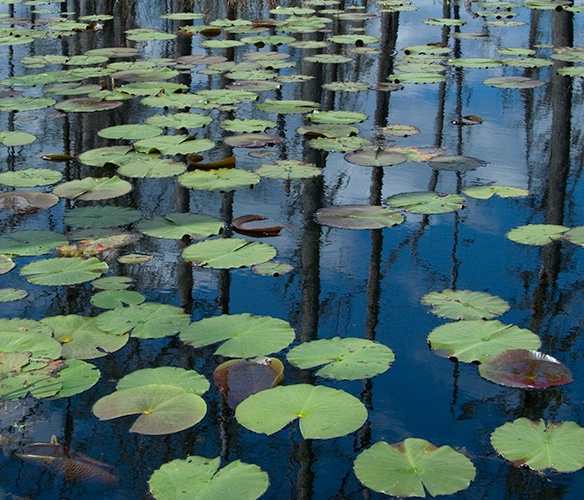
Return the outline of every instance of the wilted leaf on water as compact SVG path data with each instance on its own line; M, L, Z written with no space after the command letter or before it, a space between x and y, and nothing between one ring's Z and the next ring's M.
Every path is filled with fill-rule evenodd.
M24 266L20 272L30 282L34 284L54 286L68 285L86 282L97 278L109 269L108 265L94 257L88 259L84 259L79 257L58 257L33 262Z
M13 288L0 288L0 302L9 302L19 300L26 297L29 293L25 290Z
M0 194L0 208L10 210L14 213L21 214L33 213L41 209L46 209L51 207L58 203L59 199L58 196L52 194L35 191L20 191L16 190Z
M562 239L569 228L565 226L549 224L528 224L530 225L520 226L513 229L506 234L507 238L518 243L530 245L545 245L553 241L557 241Z
M438 155L431 158L429 162L430 167L437 170L456 171L467 171L472 170L485 165L488 163L482 160L470 157L458 155Z
M223 223L220 219L202 214L184 213L171 213L164 216L158 216L151 220L143 220L137 227L138 230L152 237L174 239L182 239L186 237L190 239L199 239L218 234L223 229Z
M235 409L239 403L252 394L274 387L280 384L283 377L284 367L281 361L276 358L266 358L242 359L237 359L228 361L221 364L214 370L213 379L230 408Z
M454 194L442 194L434 192L413 192L395 195L387 199L386 203L390 206L403 209L408 212L419 214L438 214L452 212L463 208L466 200L462 196Z
M318 376L342 380L358 380L373 377L388 370L395 359L394 353L385 345L365 339L353 338L343 338L336 337L329 339L323 339L303 343L293 348L287 355L287 359L292 365L302 369L308 369L323 366L316 372Z
M467 488L475 478L476 470L472 462L461 453L448 446L437 447L425 440L416 438L408 438L402 442L392 445L382 441L378 442L358 455L354 464L354 470L357 477L363 484L372 490L396 497L426 497L426 492L431 496L450 495Z
M364 205L346 205L344 206L336 206L321 208L315 215L316 221L320 224L342 229L379 229L387 227L392 227L405 221L403 215L397 211L378 206Z
M497 428L491 435L491 443L497 452L516 466L525 466L538 471L550 469L560 472L573 472L584 468L584 429L574 422L568 421L558 423L546 422L542 419L536 421L532 421L526 418L520 418L512 422L509 422Z
M201 396L208 391L210 385L206 378L195 371L177 367L163 366L164 367L140 369L132 372L120 379L115 390L120 391L150 385L168 385L182 388L185 392L189 392Z
M162 435L181 431L195 425L206 415L207 405L201 397L193 393L188 392L177 386L170 385L154 384L120 390L101 398L93 407L93 413L101 420L107 420L130 415L140 415L129 431L149 435Z
M433 307L431 312L438 316L446 318L459 320L490 319L499 316L509 310L509 305L505 300L487 293L467 290L456 290L446 289L439 292L431 292L423 296L421 300L422 304Z
M190 492L196 492L198 498L207 499L240 500L238 499L254 500L262 496L269 486L269 477L260 467L237 460L231 462L220 469L221 457L211 459L198 456L187 456L187 459L176 459L163 465L153 473L148 482L151 494L158 500L173 500L182 497L185 491Z
M529 191L527 190L509 186L492 185L490 186L475 186L467 188L462 192L466 195L473 198L484 199L488 199L496 195L502 198L519 197L524 197L529 195Z
M542 389L566 384L573 381L572 373L562 362L542 352L522 349L509 349L501 352L478 366L480 375L490 381L504 386L528 389Z
M483 123L483 119L479 116L477 115L465 115L460 118L460 120L456 120L452 121L452 124L456 125L465 126L470 126L474 125L481 124Z
M9 233L0 238L0 253L15 256L39 256L48 253L59 246L67 243L68 241L64 235L50 231L42 230L25 230Z
M113 467L76 452L59 443L55 440L48 443L37 443L25 445L21 451L14 454L19 458L25 461L30 461L38 463L52 472L63 475L68 482L83 482L96 483L112 486L118 484L118 479L113 473Z
M225 269L245 267L250 266L271 260L276 254L276 249L270 245L265 243L253 242L238 238L226 238L224 239L210 240L204 241L191 245L184 250L182 254L183 259L198 266L219 269Z
M251 358L259 356L263 356L280 351L289 345L294 339L295 333L292 327L284 320L267 316L255 316L247 313L239 314L224 315L207 318L192 323L180 331L180 340L196 348L214 344L220 342L225 342L215 351L215 355L244 358Z
M300 430L304 439L329 439L349 434L360 428L365 422L367 418L367 410L361 401L344 391L322 386L315 386L307 384L298 384L287 386L281 386L259 392L250 396L238 405L236 411L236 419L242 425L252 431L269 435L276 433L294 420L299 419Z
M345 155L345 160L351 163L364 166L379 167L398 165L408 160L405 155L390 148L366 148Z
M247 215L241 215L235 218L231 223L233 229L236 233L243 234L247 236L252 236L257 238L261 238L269 236L278 236L284 227L271 223L269 219L260 215L254 215L251 214Z
M468 363L476 361L483 363L491 357L503 351L511 349L522 349L537 350L541 344L539 337L529 330L520 328L514 325L504 324L497 320L462 320L439 326L433 329L427 339L431 349L441 356L451 358Z

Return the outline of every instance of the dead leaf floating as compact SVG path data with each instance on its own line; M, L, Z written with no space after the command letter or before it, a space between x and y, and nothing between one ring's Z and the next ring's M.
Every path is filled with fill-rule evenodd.
M245 235L255 237L267 237L278 236L283 227L279 225L271 225L268 218L258 215L249 214L237 217L232 222L232 226L235 232ZM254 222L263 222L260 224L251 224Z

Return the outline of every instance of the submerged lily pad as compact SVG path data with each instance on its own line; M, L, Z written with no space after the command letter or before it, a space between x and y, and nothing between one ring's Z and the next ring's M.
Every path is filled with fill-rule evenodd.
M221 457L211 459L198 456L189 456L184 459L176 459L163 465L153 473L148 482L151 494L158 500L174 500L182 497L184 492L196 492L196 497L202 499L220 498L224 500L236 500L241 499L254 500L262 496L268 488L269 482L268 476L260 467L237 460L230 462L220 469Z
M542 81L519 76L508 76L506 77L496 77L487 79L483 81L484 84L490 86L499 88L512 89L526 89L533 88L541 86L546 83Z
M310 146L316 149L327 151L338 152L345 153L355 151L367 146L370 142L369 140L359 137L337 137L335 138L319 137L309 141Z
M430 167L437 170L456 171L466 171L473 170L479 167L486 165L485 161L470 157L458 155L436 155L429 162Z
M296 160L279 160L272 164L263 164L254 172L264 178L291 180L294 179L303 179L316 177L322 174L322 170L311 164Z
M79 257L57 257L33 262L24 266L20 272L30 282L34 284L43 285L55 286L76 284L90 281L99 277L109 269L108 265L94 257L88 259L84 259Z
M463 208L466 200L462 196L454 194L443 194L432 192L414 192L412 193L406 193L395 195L387 199L386 202L389 206L401 208L411 213L422 214L438 214L452 212Z
M446 318L459 320L490 319L497 317L509 310L509 305L505 300L487 293L467 290L454 290L446 289L440 292L431 292L423 296L421 303L432 307L432 312L438 316Z
M508 232L506 236L511 240L520 243L531 245L545 245L554 241L561 240L569 228L561 225L545 224L529 224L529 225L517 227Z
M294 340L295 332L286 321L268 316L256 316L245 313L241 314L224 315L208 318L192 323L181 331L180 336L182 341L194 347L201 347L225 341L215 352L216 355L244 358L250 358L267 355L284 349Z
M520 418L512 422L509 422L495 429L491 436L491 443L497 452L517 466L525 466L538 471L550 469L560 472L573 472L584 468L584 429L574 422L569 421L558 423L546 422L542 419L536 421L532 421L526 418Z
M213 217L200 214L182 213L172 213L164 216L155 217L154 219L142 221L138 226L137 229L147 235L159 238L178 239L182 239L186 237L199 239L218 234L223 227L223 222L219 219Z
M121 196L131 191L132 185L116 176L109 178L105 177L101 178L86 177L80 180L74 180L60 184L53 189L54 194L63 198L86 201L93 201L107 199Z
M323 339L302 343L291 350L287 355L287 360L293 365L303 370L325 365L316 372L318 376L343 380L356 380L370 378L388 370L395 359L394 353L385 345L365 339L335 337L331 339Z
M367 409L358 399L344 391L322 386L316 386L305 384L298 384L287 386L281 386L259 392L249 397L239 404L236 410L236 418L241 425L257 433L272 435L293 421L299 418L300 432L305 439L329 439L346 435L353 432L362 426L367 418Z
M379 229L387 227L391 227L400 224L404 221L403 215L397 211L378 206L364 205L347 205L322 208L315 215L316 221L321 224L342 229Z
M140 219L140 212L134 208L115 206L109 206L80 207L66 211L64 221L67 225L84 228L103 228L128 225Z
M367 149L362 149L345 155L345 160L351 163L364 166L379 167L398 165L408 160L405 155L390 148L383 149L381 148L369 148Z
M294 267L288 263L275 261L272 260L270 261L252 266L253 272L262 276L272 276L277 277L288 273L292 271Z
M476 470L472 462L461 453L448 446L437 447L425 440L416 438L409 438L395 445L380 441L358 455L355 461L354 468L357 478L366 486L375 491L397 497L426 497L426 492L432 497L440 495L450 495L467 488L475 478Z
M542 389L567 384L573 380L571 371L560 361L542 352L522 349L509 349L501 352L479 365L479 372L482 377L490 381L504 386L528 389Z
M452 358L468 363L476 361L483 362L502 351L513 349L520 349L537 350L541 344L539 337L529 330L520 328L514 325L504 324L497 320L474 320L470 321L459 321L439 326L432 330L428 338L431 349L441 356Z

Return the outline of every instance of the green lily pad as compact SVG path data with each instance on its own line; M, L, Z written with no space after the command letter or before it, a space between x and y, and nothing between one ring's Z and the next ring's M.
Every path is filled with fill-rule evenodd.
M29 187L44 186L54 184L58 182L62 179L62 175L60 172L49 169L37 168L26 169L0 173L0 184L2 184L14 187Z
M260 467L237 460L231 462L220 469L221 457L210 459L198 456L189 456L185 459L176 459L163 465L153 473L148 482L151 494L158 500L168 500L186 497L185 491L194 499L209 499L238 500L244 498L250 500L254 500L262 496L269 486L269 477ZM192 492L196 492L194 498Z
M49 335L41 334L35 331L30 331L10 328L10 326L0 325L0 353L30 353L27 363L43 364L59 358L61 354L61 345Z
M334 92L358 92L362 91L369 90L369 84L358 82L330 82L332 83L323 84L322 87L327 90Z
M342 229L379 229L387 227L391 227L400 224L404 221L404 216L397 211L378 206L364 205L346 205L321 208L315 215L316 221L320 224Z
M569 228L561 225L545 224L528 224L530 225L516 227L507 233L507 238L518 243L542 246L540 245L545 245L553 241L557 241L562 239Z
M171 40L176 38L176 34L166 33L152 29L140 28L126 30L126 39L134 41L142 41L165 40Z
M424 21L424 23L429 25L444 26L464 26L467 22L466 20L447 18L432 18Z
M58 393L53 397L58 398L63 398L72 396L78 394L87 390L96 384L100 377L100 372L94 365L77 359L69 359L64 361L66 368L59 371L58 381L62 386Z
M309 141L310 146L316 149L327 151L346 153L355 151L365 147L370 144L369 140L359 137L338 137L334 138L318 137Z
M263 164L257 169L254 172L262 177L274 179L282 179L286 180L299 179L303 179L315 177L322 175L322 170L316 167L312 164L307 163L297 160L279 160L272 164Z
M109 178L105 177L101 178L86 177L80 180L71 181L60 184L53 189L53 193L60 197L73 200L92 201L108 199L124 195L131 191L132 185L116 176Z
M21 275L25 276L28 281L34 284L54 286L68 285L86 282L97 278L109 269L108 265L94 257L88 259L84 259L79 257L60 257L44 260L36 261L26 265L20 271Z
M130 254L123 255L117 258L118 263L127 264L133 265L136 264L140 264L151 261L154 256L145 254L132 253Z
M452 358L468 363L476 361L483 362L502 351L510 349L522 349L537 350L541 344L539 337L529 330L520 328L514 325L507 325L495 320L490 321L482 320L474 320L470 321L459 321L439 326L432 330L428 338L431 349L441 356Z
M490 86L499 88L512 89L526 89L533 88L541 86L546 83L542 81L519 76L508 76L506 77L496 77L487 79L483 81L484 84Z
M136 229L152 237L174 239L182 239L186 237L195 239L199 239L218 234L223 227L223 222L217 218L200 214L184 213L173 213L163 216L155 217L154 219L142 221Z
M215 144L212 140L206 139L194 139L186 135L165 135L138 141L134 143L134 149L139 152L148 153L158 152L165 155L175 155L180 154L185 155L202 152L213 148Z
M549 60L541 58L529 57L520 57L516 58L502 58L501 63L507 66L517 67L524 68L540 68L554 65L553 62Z
M584 67L582 66L575 66L571 67L559 68L557 71L558 74L569 77L584 77Z
M125 389L101 398L93 407L93 413L101 420L107 420L125 416L138 414L140 415L130 429L131 432L149 435L162 435L181 431L197 424L206 414L206 404L200 396L186 391L177 386L156 384Z
M422 304L433 307L431 312L438 316L451 319L460 320L491 319L501 315L508 311L510 306L505 300L487 293L467 290L456 290L446 289L440 292L431 292L423 296L421 300Z
M263 132L265 130L269 128L273 128L277 126L275 122L267 120L249 119L236 119L232 120L225 120L220 123L220 127L227 131L243 133Z
M89 150L83 153L79 157L79 161L86 165L102 167L108 164L113 164L117 165L125 156L129 152L133 149L131 146L109 146L111 147L98 148Z
M485 161L470 157L458 155L438 155L433 157L429 162L430 167L437 170L454 171L469 171L480 167L486 165Z
M24 373L17 373L8 375L0 376L0 399L15 401L28 395L38 398L45 398L55 396L63 387L61 382L54 376L54 372L65 366L61 361L54 364L45 364L39 368L28 370Z
M16 265L13 260L9 256L1 254L0 255L0 275L5 274L13 269Z
M401 137L407 137L419 134L420 130L416 127L411 125L401 124L390 124L379 130L385 135Z
M253 272L262 276L273 276L275 277L286 274L292 271L294 267L288 263L275 261L270 261L263 263L252 266Z
M380 41L379 37L369 35L359 34L353 34L351 35L336 35L328 38L328 41L339 44L343 44L360 46L366 44L376 43Z
M493 185L489 186L476 186L470 187L464 190L464 194L470 197L480 199L488 199L496 195L502 198L519 197L524 197L529 195L529 191L519 188L508 186Z
M329 439L346 435L352 433L364 424L367 418L367 411L365 407L358 399L344 391L322 386L316 386L305 384L298 384L287 386L280 386L257 393L249 397L239 404L236 410L236 418L240 424L254 432L270 435L275 433L293 421L299 419L301 435L306 439Z
M353 59L350 57L344 56L340 54L331 54L324 53L320 54L316 54L312 56L306 56L302 60L314 63L329 64L341 64L351 62Z
M275 100L267 98L261 103L256 105L257 109L271 113L278 114L293 114L295 113L302 114L310 112L318 108L320 104L312 101L296 100Z
M100 130L96 133L101 137L109 139L115 139L136 140L149 138L158 136L162 134L162 129L151 125L137 124L127 124L109 127Z
M249 188L256 184L260 181L260 176L250 171L233 168L220 168L209 170L197 170L185 173L178 178L178 182L184 187L192 189L210 191L230 191Z
M201 396L208 391L210 385L206 378L193 370L189 370L177 367L163 366L164 367L142 369L132 372L120 379L117 385L117 391L126 390L151 385L165 385L178 387L182 389L186 392L196 394Z
M121 349L127 342L129 336L113 335L102 330L97 327L94 318L89 318L76 315L68 315L64 316L56 316L44 318L41 323L49 327L53 330L53 338L62 344L62 357L67 359L92 359L102 357L110 353Z
M499 61L487 58L458 58L456 59L449 59L448 64L455 67L470 68L491 68L500 66L503 64Z
M212 117L194 113L174 113L176 114L158 115L150 116L145 122L149 125L159 127L177 129L183 128L192 129L204 127L212 122Z
M584 226L578 226L568 230L564 234L564 238L568 241L577 245L584 246Z
M479 366L479 373L483 378L500 385L525 389L542 389L566 384L573 381L572 373L565 365L555 358L544 353L536 351L521 349L513 349L504 351L490 358Z
M49 231L41 230L25 230L23 231L17 231L0 238L0 253L15 256L36 256L43 255L60 246L65 244L69 241L61 234Z
M104 228L129 225L140 219L140 212L134 208L117 206L105 205L107 206L82 207L70 209L65 213L64 220L65 224L75 227L88 228Z
M337 124L333 123L320 123L312 125L305 125L296 129L296 132L303 135L308 139L313 139L319 137L351 137L359 133L359 129L350 125Z
M189 316L179 307L151 302L146 302L141 304L105 311L95 318L97 327L112 334L120 335L131 331L132 336L143 339L161 338L173 335L185 328L190 322Z
M91 285L96 289L105 290L122 290L126 289L130 286L133 281L132 278L124 276L109 276L92 281Z
M186 165L181 162L177 162L170 159L165 159L161 158L155 154L152 155L144 153L129 153L122 159L118 160L119 167L117 173L124 176L134 178L154 178L158 179L162 178L173 177L181 174L186 171Z
M241 46L246 44L238 40L220 39L222 40L204 40L201 44L202 47L213 49L214 48L232 48Z
M183 259L197 266L218 269L227 269L245 267L269 261L276 256L276 249L272 246L265 243L253 242L238 238L224 238L226 239L209 240L196 243L184 249L182 255Z
M192 323L181 331L180 336L182 341L197 348L225 341L215 352L216 355L243 358L250 358L262 356L277 352L287 347L295 339L295 332L286 321L268 316L256 316L245 313L241 314L224 315L208 318Z
M390 206L403 209L410 213L425 214L436 214L452 212L463 208L466 200L462 196L453 194L441 194L433 192L415 192L411 193L404 193L392 196L385 201Z
M512 422L509 422L495 429L491 436L491 444L499 454L517 466L525 466L538 471L550 469L560 472L573 472L584 468L584 429L574 422L568 421L558 423L546 422L542 419L536 421L532 421L526 418L520 418Z
M385 345L365 339L335 337L331 339L324 339L303 343L290 350L286 357L291 364L301 369L309 369L325 365L316 372L318 376L342 380L357 380L373 377L388 370L395 359L394 353Z
M345 111L320 111L316 110L307 116L311 122L325 124L353 124L362 122L367 119L367 115L359 112Z
M104 100L92 97L86 97L82 98L69 99L58 103L53 107L59 111L72 113L91 112L104 111L114 109L122 105L121 101Z
M0 131L0 143L8 147L20 146L28 144L33 142L37 139L33 134L17 131Z
M161 82L145 81L143 82L138 82L130 83L120 86L119 90L128 94L142 96L157 95L161 93L170 94L177 92L185 92L189 89L187 85L171 82L163 81Z
M20 300L24 298L28 295L28 292L25 290L13 288L0 288L0 302L8 302Z
M395 73L388 76L387 80L396 84L403 83L424 84L441 83L446 81L446 77L444 75L440 74L424 72L403 72L401 73Z
M392 446L381 440L358 455L355 461L354 468L357 478L366 486L372 490L396 497L426 497L426 492L431 496L450 495L467 488L475 478L476 470L472 462L461 453L448 446L437 447L425 440L416 438L408 438L402 442Z
M50 98L30 97L4 97L0 99L0 111L5 111L9 112L18 111L29 111L47 108L55 104L55 100Z
M407 157L405 155L390 148L383 149L379 148L366 148L346 154L344 159L350 163L365 166L377 167L392 166L397 165L407 161Z
M128 290L105 290L96 293L92 296L90 302L95 306L104 309L114 309L130 305L137 305L142 303L146 300L145 296L137 292Z

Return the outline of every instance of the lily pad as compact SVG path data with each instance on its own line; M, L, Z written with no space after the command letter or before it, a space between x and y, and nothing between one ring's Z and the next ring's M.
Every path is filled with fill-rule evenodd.
M327 151L346 153L358 150L367 146L370 142L369 140L359 137L337 137L335 138L319 137L309 141L310 146L316 149Z
M450 495L467 488L474 479L476 474L475 467L469 459L449 446L437 447L425 440L416 438L409 438L395 445L390 445L382 441L378 442L357 456L354 466L356 477L366 486L375 491L398 497L426 497L426 492L431 496Z
M310 112L318 108L320 104L312 101L296 100L277 100L266 98L264 102L256 105L257 109L271 113L278 114L293 114L295 113L302 114Z
M488 199L496 195L502 198L519 197L524 197L529 195L529 191L519 188L508 186L493 185L489 186L476 186L470 187L464 190L464 194L470 197L480 199Z
M512 349L501 352L478 366L480 375L490 381L501 385L526 389L542 389L566 384L572 382L573 378L570 370L558 360L542 352L522 349Z
M103 228L128 225L140 219L140 212L133 208L107 205L105 206L83 207L76 208L69 210L65 213L64 220L65 224L75 227L88 228Z
M359 129L350 125L338 124L314 124L297 128L297 132L304 135L307 139L311 139L319 137L326 137L330 138L341 137L349 137L357 135L359 131Z
M37 256L49 253L52 250L65 244L69 241L61 234L50 231L40 230L25 230L23 231L17 231L0 238L0 253L15 256Z
M577 245L584 246L584 226L578 226L568 230L568 231L564 233L564 238L568 241Z
M407 161L407 157L403 154L395 151L389 148L384 149L378 148L365 148L345 155L345 160L351 163L364 166L378 167L391 166L397 165Z
M253 272L262 276L272 276L277 277L288 273L292 271L294 267L288 263L275 261L270 261L252 266Z
M104 312L95 318L97 327L112 334L120 335L131 331L132 336L143 339L161 338L173 335L185 328L190 322L189 316L179 307L152 302L146 302L138 305L133 305Z
M516 227L507 233L507 238L518 243L530 245L545 245L553 241L557 241L562 239L569 228L561 225L545 224L528 224L530 225Z
M309 369L323 365L315 374L322 377L344 380L356 380L370 378L388 370L395 359L394 353L385 345L365 339L335 337L331 339L324 339L302 343L291 350L287 355L287 359L292 365L302 369Z
M25 169L0 173L0 184L2 184L14 187L31 187L51 185L57 183L62 179L62 175L60 172L49 169L37 168Z
M311 122L323 124L353 124L362 122L367 119L367 115L363 113L350 111L320 111L316 110L307 116Z
M86 165L102 167L108 164L113 164L117 165L119 161L123 159L128 152L132 151L132 146L111 146L110 147L98 148L89 150L83 153L79 157L79 161Z
M454 290L446 289L440 292L431 292L423 296L421 300L422 304L432 307L432 312L440 317L459 320L492 319L505 313L510 307L506 301L498 297L482 292L478 292L467 290Z
M0 302L10 302L20 300L24 298L28 295L28 292L25 290L13 288L0 288Z
M33 134L17 131L0 131L0 143L8 147L20 146L28 144L33 142L37 139Z
M277 135L261 133L247 133L225 137L224 142L229 145L235 147L254 148L258 148L266 146L271 146L282 142L283 138Z
M30 111L47 108L55 104L55 100L50 98L30 97L22 97L19 96L15 97L6 97L0 98L0 111L5 111L9 112L18 111Z
M143 221L138 225L137 229L147 235L159 238L178 239L188 238L199 239L218 234L223 227L223 222L216 218L200 214L182 213L172 213L166 215Z
M252 187L260 181L260 177L255 173L244 170L232 168L221 168L209 170L197 170L185 173L178 178L179 183L186 188L209 191L230 191Z
M254 432L271 435L277 432L293 421L299 419L301 435L306 439L329 439L346 435L352 433L364 424L367 418L367 411L365 407L358 399L344 391L322 386L316 386L305 384L298 384L287 386L281 386L259 392L249 397L239 404L236 410L236 418L240 424Z
M4 255L0 254L0 274L5 274L10 271L16 267L16 265L12 259L6 255Z
M182 341L196 348L214 344L220 342L225 342L215 351L215 355L243 358L251 358L266 355L277 352L285 348L294 340L295 332L286 321L268 316L257 316L244 313L240 314L224 315L208 318L192 323L181 331L180 336Z
M0 209L8 209L15 213L22 214L33 213L41 209L47 209L57 204L59 200L58 197L50 193L44 193L36 191L11 191L0 194Z
M101 178L87 177L80 180L74 180L60 184L53 189L53 193L60 197L73 200L90 201L94 201L113 198L124 195L131 191L132 185L128 182L123 180L117 176Z
M149 125L159 127L177 129L183 128L192 129L204 127L212 122L212 117L196 113L174 113L176 114L156 115L150 117L145 121Z
M448 64L455 67L470 68L492 68L497 67L503 64L499 61L487 58L457 58L455 59L449 59Z
M56 258L36 261L26 265L21 269L21 275L25 276L28 281L34 284L43 285L55 286L76 284L90 281L99 277L109 269L108 265L94 257L88 259L84 259L79 257L58 257Z
M503 324L497 320L488 321L484 320L473 320L471 321L459 321L439 326L432 330L428 338L431 349L441 356L452 358L468 363L477 361L482 363L491 357L503 351L511 349L520 349L537 350L541 344L539 337L529 330L520 328L514 325Z
M91 303L95 306L104 309L114 309L131 305L137 305L142 303L146 300L145 296L137 292L128 290L104 290L97 293L91 297Z
M546 83L542 81L519 76L508 76L506 77L496 77L487 79L483 81L484 84L490 86L499 88L512 89L526 89L533 88L541 86Z
M273 128L277 126L275 122L267 120L249 119L236 119L232 120L225 120L220 123L220 127L227 131L243 133L263 132L265 130L269 128Z
M206 404L200 396L186 391L177 386L156 384L143 386L117 391L98 400L93 409L93 413L101 420L107 420L124 416L140 414L129 432L151 435L162 435L181 431L197 424L204 416L206 412Z
M133 178L153 178L158 179L177 176L185 172L186 166L184 163L158 157L156 154L151 155L144 153L130 153L118 161L119 167L117 171L120 175Z
M395 195L387 199L386 203L390 206L403 209L407 212L421 214L438 214L452 212L463 208L466 200L462 196L454 194L443 194L432 192L414 192L412 193L406 193Z
M391 227L400 224L404 221L403 215L397 211L378 206L364 205L347 205L322 208L315 215L316 221L321 224L342 229L379 229L387 227Z
M122 105L122 101L108 100L103 100L98 98L88 97L69 99L55 104L55 109L64 112L74 113L91 112L104 111L114 109Z
M179 387L186 392L192 393L201 396L208 391L210 385L206 378L195 371L177 367L164 366L162 367L141 369L130 373L119 380L116 389L120 391L150 385L167 385Z
M176 459L163 465L153 473L148 482L151 494L158 500L168 500L186 497L185 492L194 499L209 499L238 500L244 498L250 500L254 500L262 496L268 488L269 482L268 476L260 467L237 460L231 462L220 469L221 457L210 459L198 456L189 456L185 459ZM196 492L194 498L192 492Z
M429 162L430 167L437 170L454 171L467 171L474 170L479 167L486 165L485 161L470 157L458 155L436 155Z
M104 128L98 131L97 134L101 137L108 139L114 139L137 140L149 138L158 136L162 134L162 129L156 126L140 124L124 124L126 125L121 125Z
M315 177L322 175L322 170L316 167L312 164L307 163L297 160L279 160L272 164L263 164L257 169L254 172L262 177L274 179L282 179L286 180L299 179L303 179Z
M185 260L192 263L197 266L218 269L225 269L245 267L269 261L276 255L276 249L272 246L264 243L252 242L238 238L225 238L227 239L210 240L197 243L191 245L184 250L182 255Z
M550 469L560 472L573 472L584 468L584 429L574 422L568 421L558 423L546 422L542 419L536 421L532 421L526 418L520 418L495 429L491 436L491 443L497 452L517 466L525 466L538 471Z

